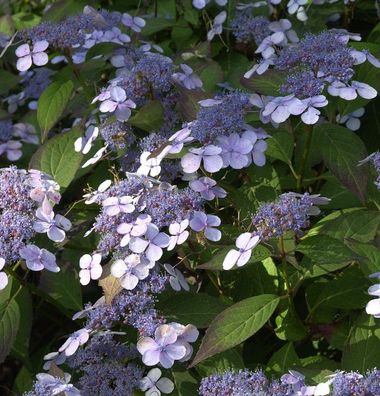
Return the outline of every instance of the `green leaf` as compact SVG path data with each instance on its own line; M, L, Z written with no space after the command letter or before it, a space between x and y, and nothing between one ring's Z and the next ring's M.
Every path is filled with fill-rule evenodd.
M342 360L342 369L349 371L350 370L357 370L363 373L368 370L379 366L380 334L380 319L375 319L371 316L363 313L355 323L351 330L351 334L346 347L343 353Z
M278 338L285 341L296 341L304 339L307 335L307 331L301 320L297 314L294 308L288 305L284 310L282 310L275 320L277 327L275 330L275 332Z
M123 48L123 46L117 43L108 42L104 42L102 43L98 43L96 44L87 51L86 56L86 61L87 61L95 57L100 55L105 56L112 53L115 49L122 48Z
M339 240L352 239L361 242L367 242L371 241L375 238L380 222L380 213L378 212L360 208L356 209L352 209L345 211L334 212L321 220L306 235L311 236L319 234L327 235Z
M297 246L296 250L302 253L308 257L315 263L321 266L335 264L346 264L358 260L360 257L352 252L344 243L337 239L335 239L325 235L317 235L306 238Z
M163 120L163 109L161 104L158 100L154 100L144 105L134 116L129 119L130 124L143 130L148 132L159 129L162 124Z
M142 31L143 36L148 36L158 32L172 27L177 25L176 21L174 19L160 18L153 18L148 20L145 26ZM178 25L181 26L183 25Z
M61 305L66 308L75 311L82 310L82 298L80 285L77 272L72 267L66 266L61 268L61 272L55 273L44 271L41 276L39 287L57 301Z
M278 96L279 94L280 86L284 83L285 79L285 74L282 72L273 70L269 70L261 75L254 74L251 78L247 79L241 76L241 84L245 87L253 91L253 92L265 95Z
M40 147L32 157L28 168L40 170L52 176L61 187L67 187L74 178L82 160L82 154L74 151L74 141L83 134L77 129L72 130L56 136L55 136Z
M177 368L172 370L172 373L175 385L175 391L178 396L193 396L198 394L198 383L196 379L191 375L189 371L184 368Z
M281 374L285 373L291 368L298 365L301 365L301 362L295 350L292 342L285 343L286 344L273 354L267 366L270 370L276 373Z
M191 365L193 366L206 359L219 353L229 349L239 344L256 333L266 322L271 317L279 302L279 298L274 295L270 295L266 294L249 298L239 302L228 308L215 318L207 330L197 353Z
M380 249L376 246L364 243L360 243L355 241L351 241L346 241L346 245L354 252L359 255L366 258L361 263L360 268L366 276L376 272L380 272Z
M23 289L19 282L10 276L8 284L0 293L0 363L2 363L6 358L15 342L16 338L20 332L21 314L21 304L25 303L25 299L29 299L26 289ZM20 334L21 338L24 334Z
M41 141L43 142L46 138L49 131L60 118L64 111L73 91L74 86L73 81L69 80L64 82L57 81L50 84L41 95L38 101L37 115L37 119L41 129Z
M363 202L365 201L368 173L368 169L366 165L358 166L358 162L367 156L367 153L364 145L360 138L353 132L346 128L333 124L326 123L315 127L322 139L319 144L322 149L322 156L325 163L331 171L343 185L347 188Z
M280 131L274 132L271 136L271 138L267 140L268 146L268 150L267 148L266 154L271 157L282 161L288 164L291 163L293 153L294 145L294 139L293 135L283 130L278 130Z
M245 368L243 360L240 354L235 347L233 348L213 356L198 364L197 363L196 369L201 377L205 377L213 374L218 373L222 374L230 370L239 370Z
M169 298L159 302L158 307L167 319L181 323L191 323L199 328L207 327L216 316L226 308L226 305L219 299L204 293L196 293L183 292L181 293L177 293Z

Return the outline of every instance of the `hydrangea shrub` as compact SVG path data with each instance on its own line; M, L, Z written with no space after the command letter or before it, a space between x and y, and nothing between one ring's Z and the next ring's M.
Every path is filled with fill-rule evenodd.
M380 396L380 211L380 132L377 111L380 82L380 10L372 1L274 0L252 2L180 0L107 2L47 1L40 3L6 2L0 18L0 351L2 393L6 395L193 396L323 396Z

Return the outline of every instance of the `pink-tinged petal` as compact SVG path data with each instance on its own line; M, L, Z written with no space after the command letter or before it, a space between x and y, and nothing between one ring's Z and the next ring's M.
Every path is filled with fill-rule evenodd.
M86 269L84 269L80 271L79 272L80 283L85 286L89 284L91 279L90 275L90 271Z
M138 277L132 274L127 273L122 277L121 284L124 289L129 290L133 290L137 285L139 281Z
M19 57L24 57L28 55L30 55L30 48L28 44L23 44L17 48L15 52L16 56Z
M145 353L149 350L152 350L159 349L159 345L150 337L142 337L137 343L137 349L139 352L139 353L143 355Z
M203 158L203 162L205 170L211 173L214 173L219 171L223 166L223 160L221 156L217 155L212 155L214 156L204 156Z
M223 269L226 270L230 270L236 263L240 256L240 252L236 250L232 249L227 254L223 262Z
M179 360L183 358L186 354L186 348L182 345L178 343L174 343L176 344L169 345L165 347L165 351L168 356L174 360Z
M61 242L65 239L65 235L66 235L64 231L55 226L51 226L53 227L50 227L47 233L47 235L49 239L55 242Z
M182 167L185 173L192 173L196 172L199 168L201 163L202 158L201 156L190 153L189 153L182 157L181 162Z
M204 234L207 239L212 241L215 242L220 240L222 235L220 230L213 228L209 227L205 229Z
M18 59L16 65L17 70L21 71L25 71L29 69L32 65L32 57L29 55L23 57Z
M40 40L42 41L37 41L33 46L33 52L40 52L44 51L48 48L49 44L48 41L44 40Z
M99 109L100 111L105 113L108 112L114 112L117 107L117 103L111 100L105 100L105 101L101 103Z
M48 56L47 54L43 52L39 52L32 55L33 63L38 66L42 66L48 63Z
M158 327L155 331L155 338L157 343L162 346L166 346L175 343L177 339L177 334L175 330L172 326L166 324Z
M8 284L8 277L6 273L4 272L0 272L0 290L3 290Z

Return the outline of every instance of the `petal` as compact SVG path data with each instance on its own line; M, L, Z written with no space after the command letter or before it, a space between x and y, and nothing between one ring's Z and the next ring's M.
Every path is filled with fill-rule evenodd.
M217 155L214 155L210 156L204 156L203 158L203 162L205 170L211 173L214 173L219 171L223 166L223 160L221 156Z
M48 63L48 56L47 54L43 52L39 52L32 55L33 63L38 66L42 66Z
M301 115L301 118L304 123L308 125L312 125L316 123L317 123L318 119L319 119L320 111L316 109L313 107L309 107L307 111Z
M138 277L132 274L128 273L122 277L121 284L124 289L129 290L133 290L137 285L139 281Z
M32 57L29 55L23 57L18 59L16 65L17 70L21 71L25 71L29 69L32 65Z
M24 57L28 55L30 55L30 48L28 44L22 44L16 49L15 53L17 57Z
M196 155L191 153L189 153L182 157L181 162L182 167L185 173L191 173L195 172L199 169L201 162L202 158L200 155Z
M157 246L152 243L151 243L147 249L145 253L147 258L152 261L158 261L162 256L163 252L161 248L162 247Z
M169 243L170 239L168 235L162 232L161 232L155 236L152 240L153 243L158 246L162 247L166 247Z
M252 252L252 250L250 249L242 253L241 254L237 261L236 265L239 267L240 267L246 264L249 260L251 256Z
M162 346L166 346L175 343L177 339L177 334L175 330L172 326L166 324L158 327L155 331L155 338L158 344Z
M140 354L144 354L146 351L154 349L158 349L159 346L158 345L151 337L142 337L137 343L136 347Z
M111 266L111 273L114 277L119 278L124 275L127 270L127 266L124 260L118 259L120 260L116 260Z
M160 350L156 349L154 350L147 350L143 355L142 360L145 365L149 366L153 366L157 364L160 360L160 356L161 356Z
M220 240L222 235L220 230L214 229L216 228L207 227L204 232L205 237L210 240L215 242Z
M65 232L57 227L55 226L51 226L47 232L47 235L49 239L55 242L62 242L65 238Z
M165 377L161 378L156 382L157 389L158 388L162 393L166 394L169 394L173 392L174 388L174 383L169 379Z
M80 283L85 286L89 284L91 279L90 275L90 271L86 269L82 269L84 270L79 271Z
M117 103L111 100L105 100L105 101L101 103L99 109L100 111L105 113L108 112L113 112L115 111L117 107Z
M8 277L6 273L4 272L0 272L0 290L2 290L7 286L8 282Z
M42 41L37 41L33 46L33 52L40 52L44 51L48 48L49 44L48 41L44 40L40 40Z
M223 269L225 270L229 270L235 265L237 261L240 256L240 252L236 250L232 249L227 254L223 262Z
M165 351L170 358L174 360L178 360L183 358L185 356L186 352L186 348L182 345L175 343L176 344L169 345L165 347Z
M135 237L131 239L129 243L129 248L132 252L137 253L141 253L145 251L149 244L149 241L146 240L138 237Z
M92 266L91 271L90 269L91 275L91 279L96 280L100 278L102 274L103 269L101 265L99 264Z
M366 310L367 314L372 315L379 315L380 313L380 298L376 298L368 302L366 306Z

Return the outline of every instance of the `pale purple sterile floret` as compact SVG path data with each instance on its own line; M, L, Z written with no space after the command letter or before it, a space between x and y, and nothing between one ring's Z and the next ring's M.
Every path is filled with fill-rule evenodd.
M265 140L269 135L261 128L255 128L249 125L246 125L245 130L242 135L242 138L246 139L250 141L253 147L251 152L248 156L249 160L248 166L253 162L257 166L264 166L266 162L265 152L268 146Z
M368 84L356 81L352 81L350 85L344 83L340 81L334 81L328 88L328 93L333 96L337 96L343 99L348 100L354 100L359 96L365 99L374 99L377 95L377 91L372 87Z
M0 155L6 154L7 159L10 161L16 161L20 159L22 155L22 150L21 152L22 144L22 143L18 141L10 140L9 141L4 143L0 144Z
M189 232L185 229L187 229L189 225L189 219L185 219L179 223L173 223L169 225L170 241L168 246L167 249L169 251L174 249L176 245L179 245L184 243L187 239L189 235Z
M103 202L102 200L102 205L104 208L104 214L105 212L110 217L118 215L120 213L131 213L135 211L134 201L132 197L128 196L117 197L115 196L116 197L112 197L106 198Z
M340 124L345 124L347 128L353 131L356 131L360 129L361 124L360 117L364 116L365 110L363 107L358 109L351 113L341 116L339 113L336 117L336 121Z
M133 290L137 285L139 281L144 279L149 276L149 270L154 266L154 262L150 262L149 260L143 258L136 254L131 254L123 260L119 259L114 262L111 267L111 273L115 278L120 278L120 282L122 287L127 290Z
M173 80L182 85L189 90L202 88L203 83L201 79L195 74L192 68L185 64L181 64L180 66L182 70L182 72L178 72L173 74Z
M117 228L117 233L123 236L120 242L120 247L124 247L128 245L131 238L134 237L138 237L143 235L146 233L148 224L151 222L151 216L144 214L142 214L137 217L137 219L130 223L121 223Z
M210 30L207 34L207 39L208 41L212 41L215 36L215 35L219 35L222 33L223 29L223 24L225 21L227 17L227 15L226 11L222 11L215 17L212 26Z
M74 148L76 152L82 152L83 154L87 154L90 150L92 147L94 141L95 141L99 134L99 128L93 125L91 125L86 129L84 137L79 137L74 143Z
M317 108L323 107L327 106L328 102L325 96L323 95L318 95L313 97L305 99L302 100L302 103L306 106L306 110L302 113L301 118L304 123L310 125L316 124L319 120L320 112Z
M139 340L137 344L137 349L141 354L143 363L148 366L153 366L159 363L165 368L173 367L174 361L183 359L188 353L188 349L185 341L173 326L173 325L164 324L157 328L154 335L154 339L150 337L144 337Z
M146 23L145 20L140 17L134 17L127 13L123 13L121 21L125 26L130 28L134 31L138 33L141 32L142 28L144 27Z
M83 285L88 285L90 282L90 280L95 280L99 279L102 274L103 269L100 263L102 259L101 254L96 253L92 255L88 254L83 255L80 259L79 263L81 270L79 271L80 283Z
M202 9L206 7L206 5L210 3L211 0L193 0L192 3L194 7L198 9ZM226 5L228 0L215 0L215 3L220 6L224 6Z
M40 249L37 245L28 244L24 248L20 249L20 257L24 259L28 268L33 271L40 271L46 269L52 272L59 272L60 270L56 263L56 259L55 255L45 249Z
M91 204L96 202L101 194L105 192L111 186L112 182L111 180L107 179L98 186L98 188L94 191L83 195L83 198L85 198L85 204Z
M169 278L169 282L174 291L179 291L182 289L186 291L189 291L190 289L189 285L186 280L181 271L167 263L163 265L166 271L167 271L170 276Z
M265 38L258 47L255 53L260 54L264 59L268 59L272 58L275 54L275 47L286 41L286 37L284 33L281 31L276 31L276 32Z
M89 338L90 330L85 328L83 328L71 334L64 344L60 347L58 351L64 354L66 357L75 354L75 353L79 347L87 342Z
M273 121L279 124L285 121L292 115L299 115L304 112L307 106L299 99L293 95L289 95L284 97L276 97L274 98L266 104L262 113L264 117L270 116Z
M291 43L295 43L299 41L299 39L296 32L292 29L292 25L290 21L287 19L279 19L281 20L271 22L268 26L269 29L273 32L282 32L285 36L286 40L284 41L290 41Z
M241 137L236 132L228 136L220 136L217 140L218 146L222 148L221 156L223 160L223 167L227 167L229 166L234 169L241 169L247 166L250 162L248 154L250 154L253 148L251 140Z
M177 342L181 342L186 348L186 353L184 357L180 359L180 362L188 361L192 355L193 349L190 344L194 342L198 339L199 335L199 331L194 325L190 324L186 325L186 326L176 322L172 322L168 324L173 327L177 333Z
M201 165L202 160L203 162L203 166L207 172L214 173L220 170L223 166L223 160L221 156L222 148L214 145L209 145L202 148L195 148L189 149L189 151L181 160L181 164L185 173L192 173L197 171Z
M16 55L18 58L16 65L16 68L20 71L26 71L34 64L37 66L42 66L48 63L48 55L44 51L48 48L49 44L46 40L42 40L34 43L32 48L27 44L23 44L16 49Z
M225 190L217 185L216 181L208 177L201 177L201 178L189 181L189 186L192 190L197 192L201 195L203 199L211 201L216 198L225 198L227 194Z
M242 234L237 238L236 242L236 246L238 250L233 249L228 252L223 262L223 269L229 270L235 266L240 267L246 264L249 260L251 256L253 249L257 246L260 241L260 236L247 232Z
M142 378L139 383L140 390L144 391L146 396L159 396L161 393L166 394L170 394L174 389L174 383L169 379L165 377L161 377L162 373L159 368L153 368L147 373L146 377Z
M168 235L162 232L160 232L157 226L151 223L147 225L147 230L145 234L144 238L138 237L134 237L130 240L129 245L129 249L133 252L139 254L145 252L146 257L150 260L154 262L159 260L162 256L163 252L162 248L166 248L170 243L170 239Z
M136 108L136 104L131 100L127 98L125 90L116 86L114 86L109 89L109 98L106 98L100 105L99 110L104 113L115 113L116 118L120 121L124 121L128 120L131 115L131 109ZM102 96L101 98L97 98L102 101ZM108 96L104 93L105 97Z
M161 157L152 157L152 153L148 151L144 151L140 156L140 165L138 169L137 170L137 174L145 176L150 176L154 177L158 176L161 172Z
M37 209L36 214L37 219L33 225L34 230L39 233L47 233L48 238L56 242L61 242L65 239L66 233L64 232L70 230L71 226L71 222L63 216L58 214L55 215L53 211L48 212L44 211L42 207Z
M221 240L221 234L220 230L214 228L220 226L221 222L220 218L214 215L208 215L204 212L196 211L190 221L190 226L194 231L199 232L203 232L206 238L210 240L215 242Z

